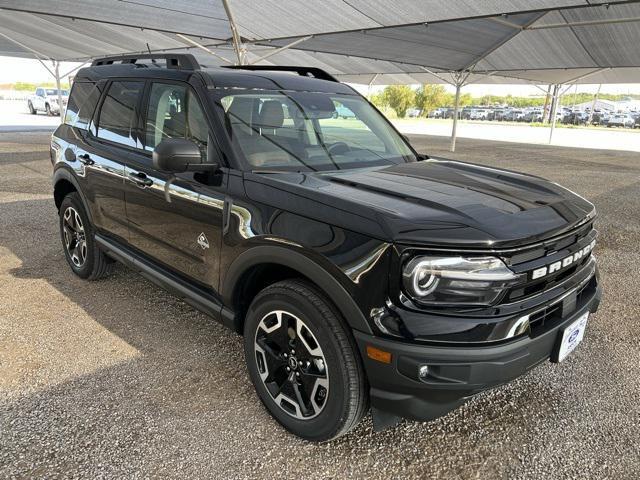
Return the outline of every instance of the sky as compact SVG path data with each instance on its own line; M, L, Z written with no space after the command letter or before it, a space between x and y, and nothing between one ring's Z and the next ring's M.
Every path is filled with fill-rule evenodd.
M0 56L0 84L13 83L20 81L35 83L49 82L53 81L53 77L37 60L27 59L21 59ZM489 94L494 95L502 95L525 96L541 94L540 90L534 86L520 85L481 85L475 84L464 87L463 92L469 93L475 97ZM601 93L617 93L621 94L640 93L640 84L611 84L602 86ZM598 85L578 85L578 93L595 93ZM62 63L60 69L61 73L66 73L81 64L75 63ZM370 91L368 86L355 86L361 93L366 94ZM384 87L374 86L371 91L376 92ZM454 92L454 87L447 86L449 91ZM572 87L570 93L575 92ZM62 83L67 83L65 78Z

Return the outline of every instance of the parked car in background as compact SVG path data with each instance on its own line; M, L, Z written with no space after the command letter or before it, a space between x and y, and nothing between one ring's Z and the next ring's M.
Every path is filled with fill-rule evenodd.
M32 95L28 97L28 109L31 114L37 114L38 110L44 112L48 115L60 115L61 109L59 105L59 97L58 90L49 88L37 87L36 90ZM62 109L66 108L69 92L68 90L61 90L60 93L62 97Z
M488 116L488 110L483 108L474 108L470 110L469 115L469 119L472 120L487 120Z
M580 111L572 111L566 113L563 117L562 122L563 124L578 125L585 125L588 123L589 113Z
M413 108L408 110L407 109L406 116L409 118L416 118L422 115L422 111L421 109Z
M498 108L494 108L489 111L487 116L487 120L492 121L500 121L504 112L507 109Z
M640 128L640 113L639 113L634 116L635 121L634 124L634 128Z
M530 108L526 109L520 120L524 122L532 123L533 122L542 122L543 118L543 113L541 108Z
M525 112L523 110L517 109L512 109L507 112L504 116L504 121L509 121L513 122L520 121L523 117Z
M606 126L610 128L612 127L635 128L636 121L631 115L627 114L618 114L611 116Z
M447 113L448 109L446 108L439 108L432 110L428 115L429 118L447 118Z

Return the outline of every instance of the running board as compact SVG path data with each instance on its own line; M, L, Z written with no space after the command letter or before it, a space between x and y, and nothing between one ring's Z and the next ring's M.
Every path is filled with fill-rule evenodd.
M190 305L215 319L227 327L235 331L234 316L233 312L222 305L216 297L191 284L182 278L158 266L146 258L116 241L99 234L95 234L95 239L101 250L114 259L126 265L156 285L170 292Z

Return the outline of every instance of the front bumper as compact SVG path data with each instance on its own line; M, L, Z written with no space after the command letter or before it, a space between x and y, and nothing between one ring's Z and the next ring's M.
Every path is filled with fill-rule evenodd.
M465 402L470 397L480 392L508 382L522 375L532 368L550 358L555 348L561 331L585 312L596 312L601 298L601 290L599 286L573 312L547 330L519 338L507 343L469 346L449 345L427 345L394 341L358 332L354 332L369 380L371 401L375 418L376 411L420 421L427 421L443 415ZM367 345L391 353L391 363L385 364L367 357ZM421 379L418 374L418 368L426 364L430 370L428 376Z

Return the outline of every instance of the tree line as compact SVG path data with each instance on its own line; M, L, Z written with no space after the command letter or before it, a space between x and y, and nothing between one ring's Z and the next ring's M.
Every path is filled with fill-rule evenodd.
M409 109L415 108L421 111L421 116L426 117L429 112L440 107L454 107L455 95L448 92L443 85L431 84L420 86L417 90L407 85L396 85L388 86L380 92L370 96L371 102L382 110L392 109L399 118L405 117ZM460 95L460 108L471 105L478 106L505 105L516 108L544 106L546 100L544 95L537 97L530 97L487 95L475 97L468 93ZM561 104L569 105L589 102L594 99L594 94L588 93L580 93L576 94L568 92L561 99ZM598 99L617 101L630 97L640 100L640 94L613 94L599 93Z

